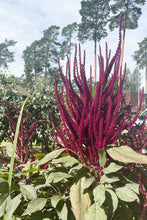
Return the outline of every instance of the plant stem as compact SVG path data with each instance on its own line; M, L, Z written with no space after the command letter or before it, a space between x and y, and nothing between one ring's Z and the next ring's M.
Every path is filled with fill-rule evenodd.
M18 137L19 133L19 129L22 115L24 107L29 98L29 95L24 102L21 108L21 110L18 118L16 130L15 134L14 141L13 149L10 163L10 167L8 180L9 190L9 195L11 191L12 180L12 177L14 164L15 152L16 150Z

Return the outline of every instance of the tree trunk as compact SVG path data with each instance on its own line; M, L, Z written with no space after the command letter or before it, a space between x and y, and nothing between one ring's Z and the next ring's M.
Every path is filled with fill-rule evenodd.
M97 64L96 60L97 58L97 50L96 52L97 48L97 44L95 43L97 43L95 39L94 44L94 84L96 82L96 78Z
M119 71L119 75L118 86L120 83L120 74L123 63L124 47L125 39L125 35L126 31L125 28L123 32L123 37L121 47L121 51L120 64Z

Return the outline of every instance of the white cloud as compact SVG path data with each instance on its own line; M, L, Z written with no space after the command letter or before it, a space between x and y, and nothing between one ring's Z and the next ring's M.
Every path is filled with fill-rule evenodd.
M9 69L12 74L19 76L23 73L24 63L22 57L22 51L34 41L42 37L43 30L47 29L50 25L57 25L62 28L65 26L74 22L80 22L80 18L79 11L81 6L80 4L80 0L29 0L0 0L0 24L1 30L0 39L1 43L5 38L9 39L13 39L17 41L16 46L11 49L15 50L15 58L16 62L11 64ZM132 59L132 55L138 48L137 42L142 42L143 38L147 36L147 27L146 18L147 8L147 4L142 7L142 15L139 21L139 26L137 29L128 31L126 32L125 51L124 58L124 62L127 62L127 65L132 71L135 67L135 63ZM117 46L118 42L118 29L113 32L109 32L108 38L103 39L100 43L102 47L103 55L105 52L105 42L107 41L110 49L112 49L112 55L113 55ZM81 50L86 49L86 56L87 66L91 64L93 65L93 42L88 42L80 47L83 49ZM89 67L88 69L88 75L89 73Z

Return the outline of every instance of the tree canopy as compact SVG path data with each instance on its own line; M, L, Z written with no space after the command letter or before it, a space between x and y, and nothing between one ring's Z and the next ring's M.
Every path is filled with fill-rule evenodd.
M9 40L5 39L5 41L1 43L0 44L0 67L6 67L6 68L8 67L8 63L13 62L14 62L14 52L10 51L10 49L8 49L12 46L16 46L15 45L17 42L13 40Z
M107 36L107 32L106 28L105 28L108 21L108 17L110 12L109 1L110 0L82 0L81 3L81 8L79 12L82 18L81 17L81 22L79 25L78 37L80 41L84 42L86 40L94 41L94 81L96 81L96 61L97 57L96 53L97 49L97 42L98 42L103 38Z

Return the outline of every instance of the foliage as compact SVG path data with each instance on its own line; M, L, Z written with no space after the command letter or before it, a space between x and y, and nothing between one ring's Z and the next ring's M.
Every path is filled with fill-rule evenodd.
M16 42L17 41L11 40L9 40L5 39L5 41L1 43L0 44L0 67L8 67L8 63L13 62L14 62L14 52L11 52L9 49L10 47L15 46Z
M115 54L110 60L110 51L106 48L106 64L100 50L99 60L100 72L99 80L93 90L92 85L92 77L90 73L90 83L87 82L85 72L85 55L82 63L80 51L79 52L79 67L77 61L77 47L75 53L74 66L73 71L75 83L78 87L78 91L74 90L71 80L69 64L69 59L67 65L66 76L63 75L61 68L59 64L59 71L65 87L66 96L65 97L63 87L60 94L58 88L56 74L55 77L55 93L60 115L58 123L54 117L54 108L51 112L51 117L56 133L52 129L52 136L57 144L57 148L53 151L45 155L41 153L33 155L35 160L20 165L13 170L12 184L9 188L8 176L11 176L9 172L9 164L0 164L0 218L8 220L19 219L27 220L31 219L74 220L89 220L94 219L99 220L132 220L137 219L144 220L146 215L147 196L147 155L141 155L142 151L147 145L146 137L147 129L144 123L138 127L134 125L139 113L141 106L141 101L136 115L132 119L130 105L126 105L122 89L126 68L123 73L119 68L121 48L120 50L121 38ZM19 133L14 137L19 139ZM22 167L22 169L17 168Z
M127 68L126 73L123 85L123 92L138 92L140 90L141 82L141 73L140 73L138 68L136 67L133 72L130 72L129 68L128 70Z
M136 52L135 50L133 57L140 69L141 67L141 69L147 66L147 38L145 38L139 43L138 44L139 48Z
M34 89L35 91L28 101L25 106L25 112L27 112L27 108L29 110L29 114L28 123L31 124L39 120L45 120L48 122L46 123L41 123L37 125L36 131L32 139L32 142L36 144L38 146L43 147L44 152L49 152L53 149L55 145L50 136L50 133L52 129L52 125L49 113L49 111L52 107L53 112L53 116L54 118L58 118L59 113L58 111L54 93L54 83L52 83L48 80L54 80L54 76L51 76L47 81L47 86L44 86L44 81L40 79L41 80L38 79L36 87ZM16 83L20 83L16 79L12 77L6 76L3 74L1 74L2 84L1 84L3 88L6 88L0 90L0 102L12 104L14 106L18 109L20 109L23 101L23 97L15 92ZM9 140L7 135L5 131L7 131L10 135L11 133L9 127L9 120L5 117L4 113L7 112L8 115L12 118L14 117L16 113L14 109L10 107L6 106L1 106L0 111L0 144L3 140L7 141ZM59 77L58 72L55 73L57 73L58 80L59 86L61 81Z
M64 83L64 86L66 90L66 102L63 98L63 94L60 98L58 93L56 77L55 80L55 92L57 103L60 113L60 125L58 128L53 121L57 135L53 137L58 147L65 147L71 155L82 161L88 166L93 165L97 174L95 175L100 175L101 171L99 167L99 159L98 154L101 149L106 149L107 145L116 144L119 136L122 131L133 125L138 116L141 105L140 105L137 113L133 120L129 121L131 114L131 110L130 106L126 106L124 94L122 92L122 87L125 74L121 75L120 74L119 85L118 85L120 55L120 41L115 55L111 61L106 47L106 65L104 65L104 60L100 51L99 59L100 73L99 81L96 84L94 97L92 91L92 78L90 81L90 85L87 84L85 73L85 58L82 64L81 58L81 54L79 54L79 69L77 62L77 51L75 52L74 67L74 79L79 91L77 92L73 89L70 76L70 72L68 72L69 75L64 76L61 69L60 70L61 77ZM111 72L114 65L113 74ZM110 73L113 75L110 78ZM142 97L143 99L143 92Z
M73 48L74 44L72 42L72 38L74 34L77 30L77 26L78 26L76 22L73 23L68 25L63 28L62 31L61 35L63 36L65 40L62 42L61 47L60 53L60 57L63 58L68 55L69 57L71 54L71 49Z
M110 12L109 1L110 0L91 0L87 1L83 0L81 2L81 8L79 12L80 12L81 17L82 17L80 25L79 23L78 37L81 42L82 42L86 40L92 40L94 43L94 82L96 82L96 75L97 69L96 71L97 55L97 42L98 42L103 38L107 36L107 32L105 27L108 21L108 17Z
M43 120L39 120L31 124L28 124L29 113L29 109L26 114L26 115L23 114L20 119L20 125L18 136L16 150L16 158L15 165L20 163L21 164L27 163L26 162L30 159L28 158L33 158L32 142L32 138L34 134L36 131L36 125L39 123L45 121ZM15 135L17 131L17 121L19 117L20 113L20 111L12 105L7 103L0 103L0 107L1 105L5 105L9 106L15 110L15 116L13 116L13 118L5 112L4 114L9 121L9 124L11 136L9 134L5 129L5 131L13 147L14 142L13 138ZM4 158L4 153L2 149L2 156L0 159L2 161L5 163L9 163L9 158L10 158L12 153L9 145L9 151L7 150L5 154L8 156L8 159Z
M145 4L146 0L139 0L141 1L135 0L114 0L110 7L111 9L112 14L113 14L110 18L110 22L109 26L110 30L114 30L117 27L119 27L119 18L121 14L124 14L124 18L122 28L125 29L134 29L138 27L138 20L142 13L141 12L141 8L138 6L141 6Z
M44 80L46 80L51 71L54 71L55 64L57 61L57 57L59 53L59 48L60 44L58 39L59 31L59 27L57 26L52 25L47 29L43 31L43 36L40 40L36 41L35 41L23 51L23 57L25 64L25 68L26 84L31 83L30 87L32 87L34 82L36 84L37 77L39 76L44 77Z

